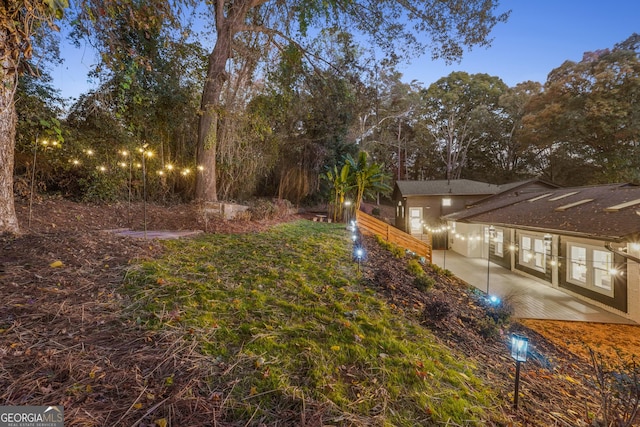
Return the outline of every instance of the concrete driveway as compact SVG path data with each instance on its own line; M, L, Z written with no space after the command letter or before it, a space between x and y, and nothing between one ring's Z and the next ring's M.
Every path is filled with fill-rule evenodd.
M487 276L489 280L489 294L505 298L514 306L514 317L523 318L607 323L632 324L636 323L617 315L573 297L540 281L518 274L492 263L487 268L487 260L479 258L466 258L452 251L436 250L433 254L433 263L449 270L460 279L483 291L487 292Z

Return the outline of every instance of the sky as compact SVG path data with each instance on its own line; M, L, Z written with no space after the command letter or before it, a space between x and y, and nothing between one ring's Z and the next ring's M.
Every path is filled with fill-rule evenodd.
M511 9L511 15L507 23L498 24L492 32L493 42L490 48L478 48L465 53L461 62L448 65L441 61L432 61L429 55L413 60L411 64L398 66L406 82L419 81L424 87L455 71L464 71L470 73L485 73L499 77L509 86L529 80L544 83L549 72L558 67L566 60L580 61L584 52L613 47L617 43L622 42L635 32L640 33L640 0L529 0L501 0L500 11ZM63 42L62 51L65 63L52 71L55 87L59 88L63 97L76 97L94 87L96 83L87 78L87 73L96 60L93 52L87 47L78 49Z

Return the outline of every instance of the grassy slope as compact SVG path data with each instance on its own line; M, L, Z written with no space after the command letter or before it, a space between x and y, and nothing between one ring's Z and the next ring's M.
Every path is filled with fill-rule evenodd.
M393 311L370 290L361 286L356 266L351 262L349 237L343 226L301 221L282 225L264 233L236 235L206 235L193 240L170 241L164 258L140 265L127 276L127 287L135 302L131 315L149 328L178 328L195 337L201 352L226 369L209 380L215 397L220 399L224 421L275 423L294 413L303 420L307 413L322 413L323 422L341 422L358 425L424 425L446 422L461 424L481 424L492 392L473 375L473 365L435 343L430 332Z

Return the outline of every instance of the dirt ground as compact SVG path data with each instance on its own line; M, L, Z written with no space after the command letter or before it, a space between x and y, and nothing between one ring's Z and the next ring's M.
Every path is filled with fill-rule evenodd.
M124 228L143 229L145 207L140 203L91 206L56 198L37 200L30 209L28 202L18 201L16 207L23 233L19 236L0 236L0 299L3 309L0 313L0 402L5 405L17 404L46 405L56 402L64 406L68 426L157 425L152 411L141 414L136 410L140 404L172 415L173 425L209 425L217 407L205 378L210 378L216 368L198 355L190 341L169 331L152 333L119 316L128 302L117 291L130 260L157 256L163 249L156 241L126 238L104 231ZM533 342L532 357L523 373L522 405L519 411L504 410L503 418L496 425L544 426L549 425L586 425L585 408L597 413L597 399L588 380L590 371L587 347L612 355L618 349L627 354L640 354L640 326L590 324L571 322L527 321L514 324L499 336L486 339L476 332L484 326L477 321L478 305L455 278L438 279L429 298L415 288L402 261L391 257L368 237L367 246L372 249L364 269L365 279L387 299L389 304L427 324L442 343L476 360L480 372L508 398L512 392L514 369L505 344L511 332L525 332ZM197 205L160 206L146 205L147 230L205 230L209 232L255 232L292 217L269 221L207 221ZM425 318L426 309L436 299L452 312L436 323ZM176 378L170 386L166 382L167 377Z

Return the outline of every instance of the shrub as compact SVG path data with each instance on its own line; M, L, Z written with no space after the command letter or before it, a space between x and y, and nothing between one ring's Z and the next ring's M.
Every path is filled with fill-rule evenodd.
M81 188L82 194L82 201L89 203L101 203L112 202L118 200L120 186L118 182L107 174L95 171L90 174L89 178L81 178L78 182Z
M378 243L379 244L384 248L391 252L392 255L396 258L401 258L405 256L405 250L402 248L385 240L381 237L379 235L375 235L375 238Z
M272 200L264 199L258 199L253 202L249 209L249 212L252 220L258 220L280 218L287 216L290 212L292 208L291 204L288 200L280 199Z
M442 275L447 277L451 277L454 275L453 274L450 270L441 268L441 267L435 264L430 264L431 269L436 273L439 275Z
M371 213L373 216L380 217L381 213L381 210L379 208L375 207L374 206Z
M422 291L426 291L433 287L435 283L435 280L429 276L425 275L417 277L416 276L413 283L416 288Z

